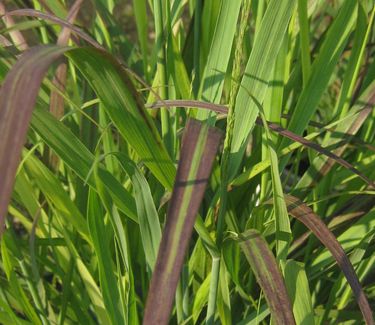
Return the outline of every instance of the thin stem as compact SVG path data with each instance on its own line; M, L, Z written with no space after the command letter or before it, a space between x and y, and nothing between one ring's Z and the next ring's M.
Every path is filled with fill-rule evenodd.
M201 28L202 4L202 0L196 0L194 20L194 46L193 53L194 71L193 86L193 90L196 97L197 94L199 89L200 81L200 42Z
M161 99L165 99L168 97L167 90L167 75L166 54L166 50L164 45L163 40L165 40L164 35L163 10L162 0L154 0L155 31L156 35L157 59L157 73L159 77L159 95ZM162 108L161 111L161 119L162 137L169 153L172 155L172 149L173 151L172 143L170 140L171 136L171 132L168 109Z

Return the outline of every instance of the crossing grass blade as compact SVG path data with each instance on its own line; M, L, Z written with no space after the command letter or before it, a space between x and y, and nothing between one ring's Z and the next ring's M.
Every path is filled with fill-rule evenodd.
M292 306L280 271L277 265L276 260L266 242L258 231L251 229L239 235L239 240L240 246L246 257L256 277L258 283L263 291L271 313L273 321L277 324L296 324L293 314Z
M160 245L157 259L148 294L143 324L168 324L173 301L186 250L192 231L195 219L198 212L211 171L212 166L221 137L221 133L216 129L200 123L194 120L189 120L184 135L176 179L170 204L167 215L167 220Z
M266 121L262 121L261 117L257 117L255 123L258 125L269 128L272 131L294 142L292 148L298 149L298 143L304 147L312 149L326 157L320 158L315 161L320 162L319 167L315 169L320 171L321 176L327 173L332 164L327 162L328 158L347 169L358 176L371 187L375 188L375 183L351 164L340 157L336 153L326 149L320 145L311 141L305 137L300 136L284 128L278 124ZM355 120L348 124L346 119L332 123L338 125L336 130L342 131L344 135L352 135L359 129L371 111L371 107L375 99L374 92L365 92L366 96L361 96L360 104L365 100L365 107L355 107L351 113L351 117ZM197 100L166 100L152 103L145 105L149 108L172 107L174 106L199 108L205 110L210 110L219 113L226 114L228 110L226 106ZM245 179L245 175L241 175L233 181L233 184L238 185ZM305 178L313 178L309 173L313 173L314 167L310 167L311 171L307 171L304 175ZM266 160L258 164L264 166L256 172L262 172L266 166ZM296 186L297 189L304 183L304 177ZM287 148L281 151L281 155L289 154ZM322 160L327 163L328 167L322 168ZM341 146L337 153L342 152L346 146ZM276 163L275 157L272 158L274 167ZM267 166L272 166L271 158ZM274 172L275 176L279 172ZM334 141L338 142L339 138ZM345 133L349 131L351 133Z

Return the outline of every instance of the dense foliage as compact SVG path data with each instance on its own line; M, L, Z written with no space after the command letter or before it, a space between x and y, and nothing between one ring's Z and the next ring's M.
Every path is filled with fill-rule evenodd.
M0 324L9 324L253 324L374 324L375 294L375 197L375 31L374 26L375 6L372 0L70 0L8 0L0 3L0 135L0 222L2 226L0 260Z

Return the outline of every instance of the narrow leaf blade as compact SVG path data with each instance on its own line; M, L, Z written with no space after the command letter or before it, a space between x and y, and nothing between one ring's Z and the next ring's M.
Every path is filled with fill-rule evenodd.
M364 318L367 324L374 324L371 308L356 274L353 266L344 251L342 247L336 238L320 218L305 204L301 202L298 198L288 195L284 197L288 206L288 210L291 215L300 221L314 233L315 235L331 253L347 279L353 291Z
M25 141L29 123L36 100L41 82L49 67L66 49L61 47L38 47L26 52L13 67L7 76L0 90L0 132L2 136L2 141L0 141L0 177L2 184L0 188L0 233L4 224L4 220L12 191L16 171L20 157L21 151Z
M252 229L247 231L239 236L240 246L244 253L256 277L259 284L263 291L275 324L296 324L294 318L292 308L282 276L278 267L274 256L268 246L267 243L259 233L258 231Z
M168 212L166 225L164 230L148 295L143 324L168 324L169 317L184 257L198 211L208 180L221 136L221 132L214 128L203 125L197 121L189 120L182 142L181 152L176 179Z

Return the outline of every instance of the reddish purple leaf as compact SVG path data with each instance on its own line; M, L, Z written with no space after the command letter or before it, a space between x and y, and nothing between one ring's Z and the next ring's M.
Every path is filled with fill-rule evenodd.
M350 261L342 247L336 238L320 218L305 204L295 197L286 194L285 199L290 215L291 215L300 221L313 232L316 236L332 254L348 281L353 291L364 318L367 324L374 324L371 308L365 295L354 269Z
M291 325L295 324L292 305L288 296L284 281L274 256L263 237L259 233L258 231L251 229L242 234L239 234L240 246L244 253L261 288L262 288L274 322L276 324L282 325L286 324Z
M21 151L25 141L30 119L36 100L42 80L50 65L65 52L68 48L55 47L39 47L31 49L24 54L13 67L6 77L0 91L0 133L2 137L0 144L0 233L2 232L6 213L11 194L15 176L20 157Z
M186 251L192 232L195 221L211 171L212 166L221 137L221 132L217 129L203 124L194 120L189 120L184 134L177 174L167 215L166 225L162 237L148 295L143 323L145 325L159 325L168 324L177 285Z

